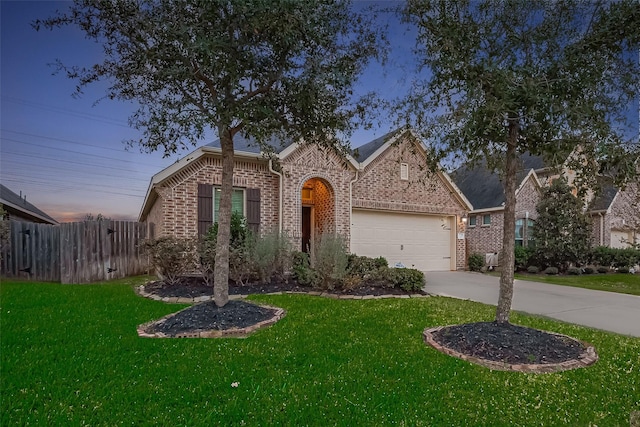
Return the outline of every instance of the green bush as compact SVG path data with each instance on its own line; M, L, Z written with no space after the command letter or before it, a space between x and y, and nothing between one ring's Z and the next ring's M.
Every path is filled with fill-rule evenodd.
M394 287L400 288L407 292L420 291L425 285L425 280L424 273L418 270L409 268L388 268L388 276L389 280Z
M323 289L334 289L345 275L348 261L348 256L344 240L341 236L333 234L324 234L318 240L315 246L314 257L312 265L318 276L318 285Z
M593 274L595 271L596 270L592 267L587 266L587 267L584 268L583 273L589 275L589 274Z
M593 249L591 253L591 259L593 263L605 267L630 267L640 263L640 250L631 247L629 248L612 248L604 246L600 246Z
M578 275L582 274L582 272L579 268L575 267L571 267L567 269L567 274L570 275Z
M610 269L609 267L599 266L597 269L598 272L601 273L607 273L611 270Z
M348 254L347 271L350 275L356 275L364 277L374 274L381 269L388 266L387 260L383 257L372 258L364 256L359 256L355 254Z
M625 274L630 272L630 268L626 267L621 267L617 268L617 270L618 273L623 273Z
M548 267L544 270L544 274L551 275L557 275L559 271L558 272L558 268L554 267Z
M310 255L305 252L295 251L291 253L292 265L292 274L294 279L302 286L316 286L318 278L317 274L310 266Z
M279 276L282 280L291 266L291 253L292 249L288 237L277 232L272 232L254 239L249 256L250 260L250 264L254 269L261 282L266 283L270 281L274 276Z
M481 271L485 264L485 260L483 255L478 253L474 253L469 256L468 261L469 270L472 271Z
M536 266L530 266L527 268L527 272L531 274L538 274L539 272L539 268Z
M176 284L181 276L195 267L195 241L192 239L183 239L170 236L166 236L153 240L146 241L143 245L149 256L151 265L155 268L157 273L163 281L169 284Z
M526 269L529 264L529 261L532 256L533 252L531 248L520 246L516 246L514 252L515 257L514 258L514 266L517 271L521 271Z

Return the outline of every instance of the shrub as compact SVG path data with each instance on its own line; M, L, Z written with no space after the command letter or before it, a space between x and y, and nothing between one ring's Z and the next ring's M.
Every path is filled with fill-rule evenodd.
M318 279L316 272L310 267L310 258L308 253L297 251L291 252L293 278L302 286L315 286Z
M149 255L151 264L156 270L162 280L169 284L176 284L181 276L194 267L195 249L195 241L192 239L182 239L170 236L165 236L157 239L148 241L144 243L144 247Z
M324 289L333 289L337 283L345 276L346 272L348 257L344 241L341 236L332 234L324 234L319 238L315 248L314 254L313 267L318 275L319 280L318 285Z
M589 274L593 274L595 271L596 270L592 267L591 267L588 266L583 269L583 273L589 275Z
M291 265L291 245L289 239L285 236L277 232L272 232L260 237L256 238L251 248L250 257L251 260L250 265L254 268L257 275L262 282L266 283L273 277L277 275L283 278L286 271L288 271Z
M372 258L364 256L359 256L355 254L349 254L348 256L347 269L348 273L353 275L366 276L374 273L383 268L388 266L387 260L383 257Z
M582 273L580 269L576 267L571 267L567 269L567 274L570 275L579 275Z
M597 271L600 273L608 273L610 269L608 267L600 266L597 269Z
M203 278L207 286L213 286L215 261L216 245L217 229L215 230L212 226L206 235L199 241L198 252L199 253L200 269Z
M481 271L485 264L485 260L483 255L478 253L473 253L475 254L470 255L468 259L468 263L470 271Z
M557 275L558 273L558 268L554 267L548 267L544 270L544 274L551 275Z
M538 274L539 272L539 268L536 266L530 266L527 268L527 272L533 274Z
M515 257L514 258L514 266L516 270L520 271L525 269L528 265L533 252L533 250L527 247L520 246L516 246L514 252Z
M625 274L630 272L630 268L626 267L619 267L617 270L618 273L625 273Z
M408 292L421 290L425 285L425 280L424 273L418 270L409 268L388 268L388 277L393 287L398 287Z

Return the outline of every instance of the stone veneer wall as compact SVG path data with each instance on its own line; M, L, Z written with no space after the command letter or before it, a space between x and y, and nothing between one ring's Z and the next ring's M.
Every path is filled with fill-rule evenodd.
M390 147L366 167L364 171L360 173L358 179L353 185L353 207L366 209L444 215L461 217L466 211L465 207L459 202L453 192L440 175L431 174L424 166L424 153L412 137L406 139ZM457 233L464 231L456 219L454 222L458 227L454 236L456 248L456 268L464 269L466 261L465 250L466 244L464 239L457 239ZM402 180L400 176L401 163L407 163L409 174L408 180Z
M219 157L205 156L191 163L159 185L156 190L159 196L146 220L156 224L156 236L171 235L178 237L194 237L197 233L197 187L199 183L221 185L222 161ZM261 205L260 209L261 231L277 230L278 225L279 183L279 177L268 171L268 163L264 161L238 160L234 164L234 187L241 188L259 188L261 192Z

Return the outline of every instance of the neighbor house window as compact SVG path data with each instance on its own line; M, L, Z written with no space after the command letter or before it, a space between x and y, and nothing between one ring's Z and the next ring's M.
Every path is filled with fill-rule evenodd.
M238 212L244 216L245 214L244 210L245 204L244 189L233 189L232 198L232 212ZM214 214L213 221L218 222L221 192L221 188L217 187L214 190Z
M483 216L483 225L487 226L491 224L491 216L490 214L486 214L484 215Z
M534 221L530 219L516 219L515 234L515 242L516 246L532 246L534 242L533 235L533 231Z
M469 227L475 227L477 223L477 217L475 216L470 216L469 219Z
M409 178L409 165L406 163L401 163L400 168L400 176L401 180L408 180Z

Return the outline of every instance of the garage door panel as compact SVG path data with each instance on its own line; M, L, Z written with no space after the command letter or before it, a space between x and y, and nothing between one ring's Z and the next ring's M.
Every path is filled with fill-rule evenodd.
M373 257L384 256L391 266L399 262L408 267L413 267L424 271L435 270L451 270L451 241L450 218L441 216L404 214L384 212L354 210L352 215L351 240L352 252L359 255Z

